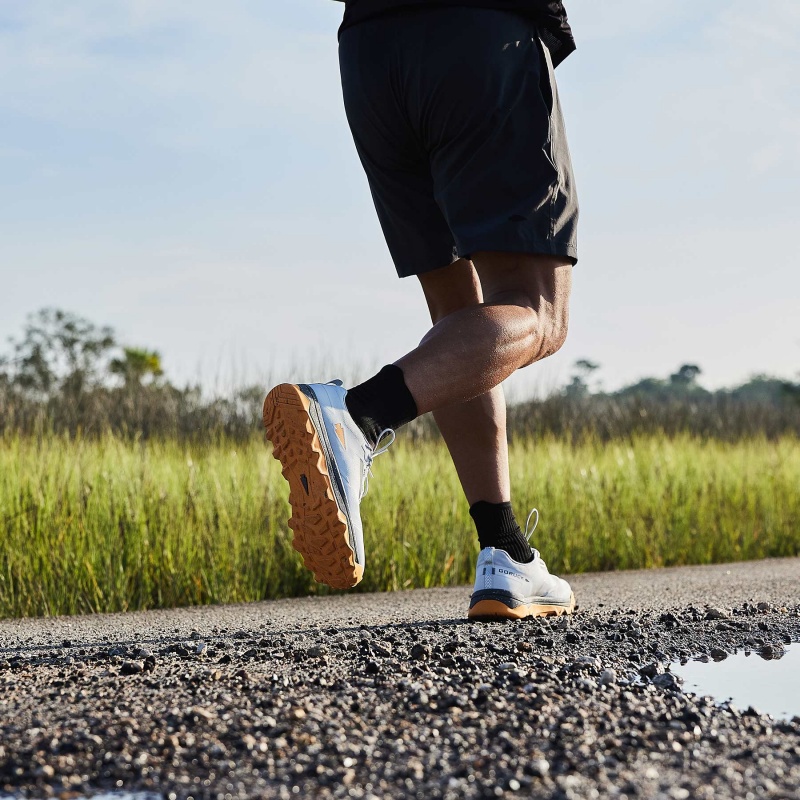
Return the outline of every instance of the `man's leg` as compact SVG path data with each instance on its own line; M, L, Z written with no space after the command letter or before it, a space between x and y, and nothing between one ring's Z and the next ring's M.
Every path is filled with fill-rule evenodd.
M572 265L567 258L487 252L475 254L473 260L484 302L458 309L440 319L415 350L347 394L348 409L353 395L354 420L358 426L362 411L372 425L391 428L428 408L445 420L448 409L454 413L447 422L451 440L462 439L455 446L459 460L469 451L470 432L459 428L458 420L469 420L480 402L512 372L559 350L566 336ZM537 550L532 550L514 518L510 503L478 501L470 507L481 543L469 613L470 618L508 618L571 613L576 605L569 583L549 573ZM498 470L487 470L486 452L476 448L477 464L462 463L459 473L476 480L475 491L480 492L480 477L503 496ZM447 272L438 277L429 275L427 296L447 296ZM461 304L468 292L453 289L449 302ZM496 424L490 447L498 447Z
M524 563L531 561L531 549L515 517L511 503L506 424L506 407L502 386L497 386L479 397L434 411L433 415L448 448L470 507L470 514L475 524L481 549L492 547L505 550L516 561ZM462 259L449 266L419 276L434 325L454 312L479 305L483 302L483 294L477 274L471 262Z
M453 312L436 323L416 349L347 393L347 406L355 421L373 443L382 429L397 428L420 414L473 400L494 388L515 371L555 352L562 346L567 334L571 280L571 263L568 258L542 255L487 252L474 254L473 259L485 302Z
M572 264L567 258L543 255L486 252L474 254L473 260L483 291L484 303L454 312L436 324L417 348L396 362L420 414L472 399L494 388L518 369L555 353L562 345L567 335Z
M502 388L498 386L471 400L442 408L432 412L451 456L470 507L479 502L498 504L510 501L510 486L506 429L506 408ZM477 274L471 262L461 259L447 267L424 274L419 277L434 325L455 312L480 305L484 299Z

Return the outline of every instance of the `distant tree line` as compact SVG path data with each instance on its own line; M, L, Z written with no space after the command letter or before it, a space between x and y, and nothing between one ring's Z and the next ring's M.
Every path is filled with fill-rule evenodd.
M600 366L586 359L575 362L571 381L562 391L542 400L521 403L509 409L509 426L513 434L526 434L541 430L576 438L591 435L606 439L642 434L677 435L683 433L712 438L732 440L755 436L771 438L800 434L800 384L763 375L755 376L745 383L734 388L710 391L697 384L702 369L694 364L684 364L666 379L646 378L614 392L591 391L592 377Z
M129 437L153 437L210 440L221 437L241 439L251 436L257 424L259 406L264 394L263 387L244 388L227 397L206 398L199 385L175 386L165 376L159 352L121 345L111 327L99 327L84 318L58 309L44 309L28 317L21 337L10 339L10 353L0 357L0 432L16 431L28 434L67 433L71 435L96 436L109 431Z
M0 356L0 434L12 432L27 434L61 433L93 437L108 432L132 438L175 438L199 441L248 438L260 429L260 408L267 386L244 387L225 397L207 397L198 385L175 386L166 378L159 352L120 344L114 331L62 310L46 308L29 316L20 337L9 340L10 352ZM589 435L612 439L642 433L672 435L683 433L725 439L760 436L800 435L800 383L758 375L739 387L711 392L698 385L700 366L686 363L666 379L646 378L611 394L592 387L599 365L588 360L578 360L568 385L547 397L517 404L508 409L511 436L548 433L577 439ZM437 435L433 422L428 416L411 424L410 435L421 437Z

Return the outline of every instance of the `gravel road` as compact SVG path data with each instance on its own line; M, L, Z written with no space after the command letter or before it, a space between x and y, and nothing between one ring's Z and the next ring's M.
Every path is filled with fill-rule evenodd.
M668 664L704 654L718 660L739 648L778 658L790 642L800 641L800 558L744 564L574 576L579 612L571 619L484 623L467 622L468 587L376 595L357 594L232 606L72 618L0 621L0 795L81 797L108 790L146 791L174 798L347 797L737 798L800 798L800 718L779 722L751 708L741 710L684 693Z

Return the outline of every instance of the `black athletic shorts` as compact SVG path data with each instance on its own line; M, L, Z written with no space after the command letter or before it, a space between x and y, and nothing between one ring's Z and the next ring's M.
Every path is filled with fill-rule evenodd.
M476 8L448 7L404 12L364 22L343 31L338 48L346 112L359 156L366 172L380 222L399 276L403 277L433 270L480 251L539 253L564 256L576 263L578 206L570 158L550 55L531 20L510 12Z

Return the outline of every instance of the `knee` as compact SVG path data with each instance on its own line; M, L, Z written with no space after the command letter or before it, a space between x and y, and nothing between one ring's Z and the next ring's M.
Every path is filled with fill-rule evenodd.
M540 308L536 314L530 341L529 356L522 366L527 366L555 354L562 348L568 335L569 321L568 306L564 305L559 307L552 307Z
M556 316L555 314L552 320L546 342L547 356L552 355L562 348L566 341L569 327L569 317L568 310L565 306Z

